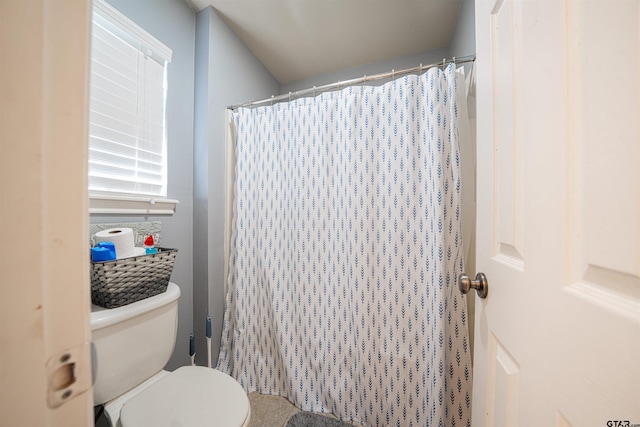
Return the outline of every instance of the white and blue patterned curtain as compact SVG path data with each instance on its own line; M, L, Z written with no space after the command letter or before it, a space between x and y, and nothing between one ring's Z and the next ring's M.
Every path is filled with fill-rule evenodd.
M457 288L456 279L462 269L461 190L457 94L464 86L452 65L444 71L434 67L421 76L410 75L377 87L355 87L267 107L240 109L234 113L236 156L232 235L222 342L218 368L236 378L246 390L284 396L304 410L330 412L341 418L375 426L470 426L471 370L465 299Z

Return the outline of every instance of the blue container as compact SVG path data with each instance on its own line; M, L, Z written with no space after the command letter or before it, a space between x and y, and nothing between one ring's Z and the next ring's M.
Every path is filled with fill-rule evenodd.
M100 262L111 261L116 259L116 252L114 243L110 242L100 242L97 246L91 249L92 262Z

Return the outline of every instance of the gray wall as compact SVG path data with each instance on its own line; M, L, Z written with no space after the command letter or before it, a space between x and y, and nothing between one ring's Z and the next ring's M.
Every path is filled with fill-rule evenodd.
M281 89L282 94L341 81L357 78L366 75L370 76L374 74L414 67L422 63L424 65L440 62L444 58L449 59L453 57L459 58L475 54L476 50L475 39L475 0L463 0L461 5L455 30L449 47L397 58L387 61L364 65L321 75L311 78L283 85ZM471 140L464 142L461 146L463 186L463 212L462 216L465 250L465 268L468 275L475 275L475 221L476 211L475 190L476 154L475 143L475 97L471 96L468 103ZM467 298L469 313L469 328L471 349L473 352L473 342L475 307L475 297ZM470 72L472 64L468 63L464 65L466 73Z
M399 70L416 67L421 64L426 65L442 61L443 58L450 58L449 48L441 48L412 55L404 56L385 61L363 65L320 75L312 78L298 81L283 85L280 93L284 94L314 87L357 78L376 74L385 73L394 70Z
M341 70L281 86L252 53L229 29L213 8L207 8L196 14L181 0L109 0L110 3L173 50L173 59L168 72L169 84L167 104L169 167L168 197L181 201L173 217L151 217L92 216L91 223L161 220L163 227L163 246L179 248L172 280L179 284L182 289L176 350L166 369L172 369L189 363L187 338L192 330L196 333L197 364L206 365L205 317L210 314L213 320L212 356L215 365L219 351L224 305L223 249L224 237L224 114L227 106L247 101L369 75L434 63L453 56L460 57L475 52L474 0L464 0L452 42L450 47Z
M461 57L476 54L475 39L475 0L464 0L461 6L456 26L449 49L452 56Z
M465 248L465 267L466 273L473 277L476 273L475 262L476 251L475 251L476 207L475 193L476 179L476 131L475 108L475 96L472 90L469 96L467 104L469 113L470 141L461 145L462 173L462 212L463 232ZM450 50L452 56L459 57L475 55L476 51L475 44L475 0L464 0L461 7L455 31L453 35ZM475 297L470 293L467 299L469 314L470 349L473 355L474 346L475 308ZM467 74L471 71L471 64L467 63L464 68Z
M333 83L381 73L415 67L421 64L426 65L440 62L444 58L461 57L475 54L475 0L463 0L450 46L446 48L437 49L400 57L385 61L363 65L320 75L310 78L282 85L280 92L282 94Z
M213 125L206 129L196 125L196 135L207 133L214 143L207 146L216 150L214 156L203 147L200 151L197 135L196 140L196 164L203 163L203 158L208 158L208 170L201 170L203 176L196 178L196 187L202 185L202 196L208 195L208 217L203 203L201 212L196 199L195 213L203 217L195 220L194 242L207 236L209 250L203 250L206 242L196 245L194 267L201 271L194 273L198 277L208 277L208 289L196 285L198 295L194 297L194 322L196 330L201 336L204 332L205 300L210 301L208 306L213 318L214 329L213 352L215 361L219 350L219 340L224 306L223 249L224 202L223 197L224 148L223 143L224 132L222 120L225 106L251 100L266 98L277 93L281 94L374 74L440 62L443 58L460 57L475 52L474 0L464 0L451 47L438 49L328 73L283 85L279 89L274 79L270 85L266 82L260 83L264 89L261 95L259 88L247 89L256 85L256 80L268 73L241 42L224 24L213 10L204 10L198 14L196 82L199 93L196 97L203 96L202 102L208 102L215 113L210 121ZM201 81L198 69L206 64L202 63L201 50L209 49L208 66L216 72L208 74L208 81ZM200 45L206 34L209 40L215 40L215 47ZM247 73L256 71L257 66L260 75L247 77ZM467 213L475 219L475 208ZM199 363L205 363L204 354L198 358ZM210 89L216 82L219 89ZM196 107L197 120L200 113ZM216 34L209 34L215 29Z
M473 90L469 95L467 104L470 122L471 141L461 146L462 161L463 227L464 242L467 256L465 262L467 273L471 275L476 273L468 273L475 270L475 216L476 212L475 189L476 146L475 135L475 96ZM450 47L452 56L459 57L475 55L475 0L464 0L461 7L456 27ZM468 75L471 71L472 64L468 62L465 66L465 71ZM473 304L474 298L467 298L471 303L469 311L473 312Z
M178 252L171 280L180 286L178 334L174 354L166 368L171 370L189 363L188 348L188 338L193 326L192 320L193 294L193 156L194 87L195 13L181 0L109 0L110 4L139 25L171 49L173 53L172 61L168 68L168 86L166 110L168 147L168 198L180 200L176 213L170 217L161 216L155 217L91 216L91 223L130 222L138 222L148 220L158 220L162 222L162 245L166 247L177 248Z
M212 360L216 363L219 351L224 307L224 259L223 255L225 207L224 197L225 111L227 106L249 100L266 97L279 93L280 85L264 66L228 27L214 9L210 7L198 12L196 20L196 100L194 179L194 293L193 322L196 335L196 356L198 364L206 364L205 320L208 313L212 318Z

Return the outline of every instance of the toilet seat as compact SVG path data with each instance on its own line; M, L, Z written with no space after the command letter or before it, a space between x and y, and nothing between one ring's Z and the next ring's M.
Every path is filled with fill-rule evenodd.
M250 409L248 397L240 385L231 377L215 369L193 366L179 368L156 382L124 404L120 413L120 424L124 427L152 426L156 427L187 426L193 427L218 425L222 426L237 427L248 425L250 417Z

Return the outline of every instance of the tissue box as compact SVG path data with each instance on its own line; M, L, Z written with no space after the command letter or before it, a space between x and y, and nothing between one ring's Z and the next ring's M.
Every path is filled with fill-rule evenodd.
M158 248L158 253L105 262L91 262L91 295L93 304L107 308L114 308L126 305L165 292L171 276L176 255L178 249Z

